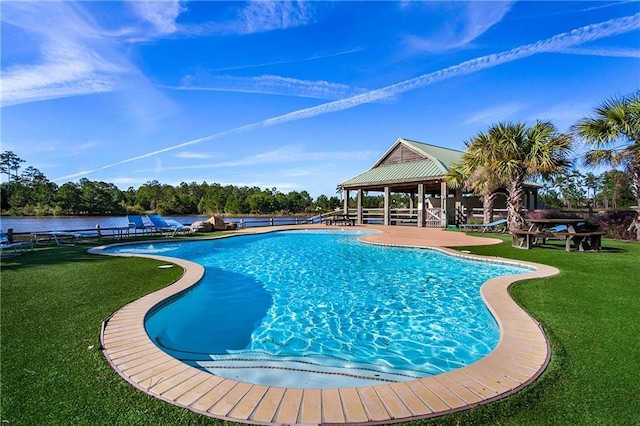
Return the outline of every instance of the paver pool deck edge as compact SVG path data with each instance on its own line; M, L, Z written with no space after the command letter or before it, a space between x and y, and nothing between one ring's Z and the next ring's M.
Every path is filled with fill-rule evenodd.
M296 389L250 384L219 377L187 365L165 353L151 341L144 329L144 319L149 310L195 285L204 274L204 268L197 263L165 256L147 255L142 256L175 264L185 269L182 277L173 284L139 299L121 308L104 321L100 335L101 347L105 357L118 374L138 389L157 398L202 414L229 421L256 424L388 424L438 416L475 407L506 397L524 388L542 374L550 359L549 343L540 325L515 303L508 293L508 287L516 281L552 276L560 272L555 268L540 264L461 253L446 247L495 244L503 241L493 238L478 237L439 229L373 225L346 228L382 231L362 238L364 242L387 245L432 248L457 256L516 264L534 268L530 273L498 277L486 282L481 288L481 295L500 326L501 338L496 348L486 357L466 367L434 376L397 383L359 387L332 389ZM257 233L294 229L339 229L323 225L298 225L289 227L245 229L235 234ZM103 246L91 249L90 253L105 254Z

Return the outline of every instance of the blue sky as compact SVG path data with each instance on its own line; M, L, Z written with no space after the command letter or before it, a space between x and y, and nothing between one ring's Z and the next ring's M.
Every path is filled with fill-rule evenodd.
M1 7L1 151L11 150L58 184L85 178L110 182L124 189L153 180L172 185L190 181L273 188L283 192L307 190L312 196L335 195L336 185L370 168L399 137L464 150L464 142L497 121L533 122L548 118L564 131L608 97L630 94L640 88L640 2L490 2L354 1L264 2L146 1L0 2Z

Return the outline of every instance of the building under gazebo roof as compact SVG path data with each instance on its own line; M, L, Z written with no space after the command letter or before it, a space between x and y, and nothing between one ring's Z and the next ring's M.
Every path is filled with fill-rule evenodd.
M411 224L420 227L445 227L449 224L464 222L472 210L481 206L478 197L448 188L444 179L452 164L461 160L463 152L420 142L399 138L370 169L338 185L344 192L344 213L356 218L357 223L381 222L387 225L398 224ZM364 192L380 192L384 194L384 209L364 209L362 202ZM525 185L524 207L531 209L535 208L537 185ZM409 194L409 206L398 208L391 205L391 193ZM357 195L355 208L349 205L350 191L356 191ZM497 212L505 205L504 197L498 197L495 207Z

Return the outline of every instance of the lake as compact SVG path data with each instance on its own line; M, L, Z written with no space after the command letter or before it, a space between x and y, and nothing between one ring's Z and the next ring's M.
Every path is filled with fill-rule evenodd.
M95 229L97 225L103 228L125 227L129 224L126 216L84 216L80 217L0 217L0 228L3 230L13 229L13 233L25 233L49 231L63 231L89 229ZM233 222L240 223L241 220L246 227L251 227L277 225L287 225L296 224L296 220L300 222L308 217L295 217L286 216L273 218L263 217L224 217L225 222ZM191 216L163 216L166 218L175 220L183 224L191 225L194 222L207 220L210 216L189 215Z

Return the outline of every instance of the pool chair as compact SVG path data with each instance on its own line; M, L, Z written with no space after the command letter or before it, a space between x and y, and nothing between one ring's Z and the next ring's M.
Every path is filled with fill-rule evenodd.
M179 232L190 232L192 229L192 227L181 224L174 220L169 219L165 219L161 216L152 214L147 216L153 224L157 231L161 232L162 235L175 236Z
M33 250L33 244L31 241L19 242L10 242L8 238L8 234L4 231L0 231L0 253L11 250L13 255L19 255L27 252L28 249Z
M483 224L460 224L459 228L484 232L505 232L506 229L507 219L501 219L489 223Z
M154 228L154 225L150 223L145 223L141 215L128 215L127 217L129 224L129 232L133 231L135 235L140 229L143 234L149 232L153 232Z

